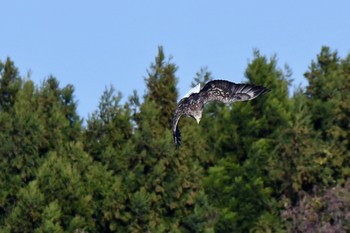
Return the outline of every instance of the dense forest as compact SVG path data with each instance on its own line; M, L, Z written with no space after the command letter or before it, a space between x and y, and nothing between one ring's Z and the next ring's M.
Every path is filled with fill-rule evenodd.
M344 58L339 57L336 51L324 46L303 74L309 83L305 88L296 88L293 93L288 93L292 84L291 71L287 68L280 69L276 57L266 57L256 50L245 71L246 82L266 86L272 91L252 101L235 103L230 105L208 103L199 126L190 118L181 118L180 125L182 132L182 146L176 151L173 141L171 129L171 119L179 98L177 88L177 65L165 55L163 48L159 47L154 61L150 63L145 78L146 88L145 95L140 97L137 93L120 93L117 88L109 87L102 93L98 107L83 124L83 118L77 114L77 102L72 84L62 87L56 77L50 76L37 85L28 77L20 77L18 69L9 57L0 63L0 232L73 232L77 233L110 232L281 232L350 232L350 54ZM193 79L193 85L215 79L208 69L201 68Z

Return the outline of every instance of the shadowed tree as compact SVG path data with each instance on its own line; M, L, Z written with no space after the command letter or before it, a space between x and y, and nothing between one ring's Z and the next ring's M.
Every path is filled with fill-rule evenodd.
M348 179L344 186L340 185L327 189L323 190L315 186L312 192L310 193L303 192L299 201L296 206L289 206L283 213L283 218L288 222L286 224L288 232L304 232L308 233L317 232L335 232L344 233L350 231L350 202L349 198L350 194L350 183Z

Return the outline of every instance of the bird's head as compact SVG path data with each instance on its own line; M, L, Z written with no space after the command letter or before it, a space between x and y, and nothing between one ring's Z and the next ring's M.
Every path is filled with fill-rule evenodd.
M202 111L199 111L195 112L191 115L197 122L197 124L199 124L202 116Z

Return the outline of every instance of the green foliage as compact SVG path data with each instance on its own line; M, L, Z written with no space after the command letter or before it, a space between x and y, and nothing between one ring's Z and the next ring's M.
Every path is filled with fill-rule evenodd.
M220 213L219 220L215 226L216 232L225 232L246 231L250 229L265 210L270 191L269 189L264 187L263 180L259 177L251 177L246 168L235 163L228 158L226 159L221 159L218 165L209 170L209 176L206 182L207 190L210 200L212 200L214 205L220 207Z
M94 159L105 164L111 169L117 172L127 169L127 163L125 154L122 151L128 141L131 137L133 128L131 120L130 109L128 105L121 106L120 101L122 97L120 92L116 96L113 86L108 89L106 89L101 98L98 111L96 111L91 115L87 121L87 128L84 132L84 145L86 150L92 155Z
M63 232L63 229L60 224L60 220L62 212L59 204L58 201L53 201L43 210L42 217L42 224L37 230L36 228L36 232L45 233L53 232L54 233L59 233Z
M269 174L269 162L276 144L275 139L279 132L287 125L289 116L288 111L289 106L288 89L288 81L286 75L276 67L276 60L273 56L269 61L256 51L254 59L248 66L246 73L249 82L265 86L271 89L271 92L252 101L244 103L235 103L230 107L224 106L208 109L212 118L209 122L206 118L204 127L208 127L210 141L213 152L217 157L215 160L216 164L213 168L209 169L209 175L206 181L206 190L210 198L219 211L219 220L215 227L217 232L246 232L255 227L257 222L274 208L271 199L273 191Z
M19 89L20 89L21 81L17 68L14 65L13 61L10 60L10 58L7 58L5 63L4 63L0 61L0 109L3 111L8 111L13 105L15 101L16 95Z
M51 76L46 80L45 80L39 90L37 98L38 104L38 112L40 112L40 116L44 130L44 134L43 132L44 139L41 150L45 153L53 149L58 149L65 142L74 141L79 139L81 132L81 121L76 112L76 103L73 98L73 94L74 88L70 85L60 89L58 80L55 77Z
M35 229L40 225L41 219L41 214L45 206L44 198L44 194L38 189L37 182L33 181L25 188L19 189L18 199L20 200L10 214L5 223L5 231L12 232L30 232Z
M111 202L109 215L113 224L111 228L123 232L191 232L195 231L200 232L209 227L211 222L209 221L210 209L201 185L202 171L196 161L190 156L178 154L175 150L169 125L176 103L177 92L175 86L176 82L174 64L163 65L164 55L160 47L156 62L158 67L152 66L154 71L146 81L149 88L143 102L139 107L139 111L134 118L137 125L131 139L133 145L126 145L122 151L126 152L128 166L123 174L123 181L117 188L123 190L124 195L114 197ZM124 203L116 207L118 201ZM166 108L163 101L168 101Z
M339 58L336 51L332 52L329 47L323 47L320 54L317 57L317 61L312 61L309 72L304 73L309 82L306 92L308 97L308 106L311 112L311 118L313 123L313 127L322 137L324 143L327 144L327 157L331 166L329 167L333 173L332 178L337 181L344 182L346 177L349 176L348 167L350 166L349 162L350 136L350 122L349 118L350 112L350 95L349 91L350 83L350 54L344 59Z
M22 89L18 91L13 107L6 112L0 112L0 126L1 130L0 137L0 142L2 146L0 148L0 167L1 171L0 178L0 212L5 215L9 213L13 204L16 200L16 196L19 189L25 185L36 176L37 169L41 161L39 152L41 143L43 138L43 129L40 123L39 116L36 111L36 105L34 85L30 80L24 84Z
M171 58L167 61L165 61L165 57L163 47L158 47L158 54L155 59L155 63L150 64L150 70L148 70L148 77L145 79L148 91L145 97L145 99L150 101L154 101L160 109L161 113L158 120L164 128L170 128L173 111L175 110L178 93L176 87L177 79L175 73L178 68L175 64L171 62Z
M224 232L349 232L349 226L350 126L350 55L341 59L336 52L325 46L305 74L309 84L305 90L298 88L291 97L288 93L291 72L287 66L284 70L278 68L276 57L267 58L256 51L245 72L247 82L265 86L272 91L252 101L227 106L218 103L206 105L200 126L190 118L181 118L182 146L177 151L173 143L170 122L178 100L176 71L178 66L170 59L166 59L163 48L159 47L155 62L151 64L145 79L147 91L141 100L136 91L130 96L128 102L123 101L122 94L109 87L103 93L97 110L90 115L84 128L78 114L73 85L60 87L59 81L51 75L37 87L28 77L21 78L14 64L9 58L0 65L0 232L9 232ZM203 84L214 78L208 68L201 68L190 85Z

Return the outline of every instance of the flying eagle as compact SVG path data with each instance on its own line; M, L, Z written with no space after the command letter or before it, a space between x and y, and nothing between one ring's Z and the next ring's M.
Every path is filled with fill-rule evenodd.
M209 82L200 90L200 83L195 87L179 101L178 105L175 112L172 122L172 128L174 140L177 149L180 146L181 138L180 131L178 127L178 123L182 115L193 117L199 125L202 115L203 108L205 104L211 101L218 101L222 102L226 104L241 101L247 101L255 98L262 94L270 91L270 90L262 86L247 84L237 84L229 81L221 80L214 80Z

